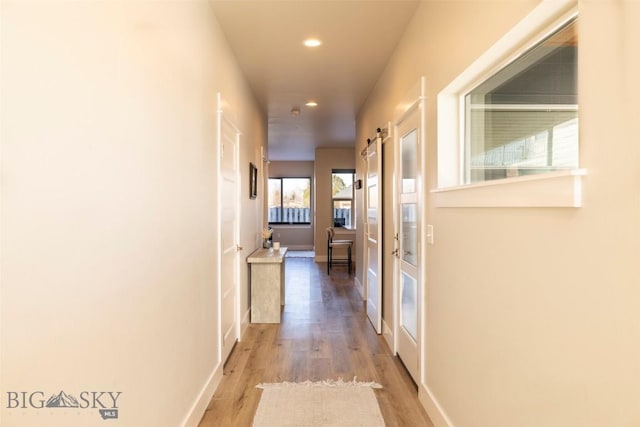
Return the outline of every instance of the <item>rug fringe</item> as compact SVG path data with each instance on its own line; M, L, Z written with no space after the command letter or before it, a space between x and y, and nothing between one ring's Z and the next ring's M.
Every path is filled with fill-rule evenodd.
M337 380L326 379L328 380L314 381L309 380L299 383L291 382L269 383L260 383L256 385L256 388L262 389L271 388L282 388L305 387L367 387L377 389L382 389L383 386L375 382L358 382L356 377L354 376L353 380L345 382L342 377Z

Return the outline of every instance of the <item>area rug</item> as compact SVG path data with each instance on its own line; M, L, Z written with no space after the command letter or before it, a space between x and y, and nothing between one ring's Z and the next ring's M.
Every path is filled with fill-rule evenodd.
M284 257L289 258L312 258L315 256L315 252L313 251L290 250L289 249Z
M253 423L253 427L283 427L287 426L304 427L353 427L357 426L376 427L385 427L384 421L373 390L375 388L382 388L380 384L369 382L357 382L355 377L353 381L345 382L340 379L336 381L330 380L315 382L308 381L301 383L267 383L259 384L255 387L263 389L262 394Z

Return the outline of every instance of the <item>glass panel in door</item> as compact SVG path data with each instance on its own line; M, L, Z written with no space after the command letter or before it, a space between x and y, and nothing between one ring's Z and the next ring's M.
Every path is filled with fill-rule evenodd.
M414 129L402 138L402 183L401 188L402 194L412 193L416 193L417 163L417 130Z
M418 247L417 243L418 239L417 232L417 205L414 203L402 204L402 240L401 244L402 250L402 260L409 263L414 266L417 266L417 257Z
M403 272L402 277L401 316L401 325L404 329L411 337L415 342L417 335L417 284L415 279L407 274Z

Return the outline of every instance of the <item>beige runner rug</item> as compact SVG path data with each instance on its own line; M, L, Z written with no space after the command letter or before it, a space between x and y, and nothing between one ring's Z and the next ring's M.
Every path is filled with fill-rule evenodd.
M328 427L354 427L358 426L375 427L385 427L384 421L373 390L375 388L382 388L380 384L357 382L354 377L352 382L336 381L330 380L315 382L308 381L303 383L266 383L255 386L264 390L262 394L253 423L253 427L313 427L317 426Z

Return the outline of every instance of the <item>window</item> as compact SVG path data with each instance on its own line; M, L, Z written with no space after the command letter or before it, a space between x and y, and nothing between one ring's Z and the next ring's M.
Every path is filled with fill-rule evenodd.
M342 226L351 227L354 225L352 221L353 215L354 184L355 180L355 170L348 169L346 170L334 170L332 172L332 191L333 213L333 222L334 226Z
M470 183L577 168L578 161L577 28L577 20L573 19L522 55L464 95L464 173L465 183Z
M268 185L268 220L269 224L310 224L311 178L269 178Z
M578 6L576 0L544 0L437 95L437 188L431 191L435 207L579 207L582 203L582 178L587 172L579 167L577 66L578 46Z

